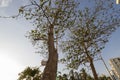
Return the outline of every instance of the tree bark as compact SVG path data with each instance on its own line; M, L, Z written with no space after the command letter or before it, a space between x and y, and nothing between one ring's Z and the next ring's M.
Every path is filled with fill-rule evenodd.
M89 54L87 48L85 46L85 52L87 57L90 64L91 69L94 77L94 80L98 80L98 76L93 63L93 59Z
M93 62L93 60L90 56L88 57L90 64L90 65L94 78L94 80L98 80L98 76L95 69Z
M46 65L43 73L43 77L42 80L56 80L57 72L57 68L58 58L58 54L56 48L55 50L54 39L54 33L53 28L55 28L51 25L49 28L48 35L48 49L49 57Z

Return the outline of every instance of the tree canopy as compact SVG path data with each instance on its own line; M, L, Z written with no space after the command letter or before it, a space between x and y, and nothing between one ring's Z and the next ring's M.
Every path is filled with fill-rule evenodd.
M19 73L19 77L18 80L40 80L42 76L42 74L40 70L38 69L40 68L34 67L27 67L26 69Z
M112 0L105 0L107 1L101 0L93 0L91 1L93 6L87 7L89 6L85 6L84 8L78 10L77 17L76 21L75 22L74 27L71 27L70 30L70 39L63 42L63 52L66 53L66 57L61 60L62 61L67 63L68 65L68 67L78 69L81 64L86 64L87 62L90 66L92 70L94 77L98 75L97 74L95 68L93 64L93 61L99 58L100 57L98 57L102 50L104 49L105 45L109 40L111 34L119 27L120 27L120 14L117 12L120 12L120 8L116 8L115 5ZM95 79L96 80L98 80L97 76Z
M68 29L71 25L71 23L74 19L75 7L76 5L74 0L38 0L40 1L35 0L31 0L31 4L23 6L19 9L19 14L25 17L26 19L31 21L35 27L34 29L30 31L28 36L31 40L33 44L38 46L36 47L40 47L39 49L44 51L44 54L48 54L48 60L45 67L43 74L43 80L55 80L56 78L57 69L58 59L58 54L57 47L58 43L57 43L59 38L63 37L67 28ZM42 44L44 45L41 45Z

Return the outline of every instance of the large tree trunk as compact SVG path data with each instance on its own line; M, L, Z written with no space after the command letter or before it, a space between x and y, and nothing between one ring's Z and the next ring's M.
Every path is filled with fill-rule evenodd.
M85 52L87 57L90 64L91 69L94 77L94 80L98 80L98 76L93 63L93 59L88 52L87 48L85 46Z
M90 65L94 78L94 80L98 80L98 76L95 69L93 62L93 60L90 56L88 57L90 64Z
M57 70L58 56L57 50L55 49L54 40L54 35L53 26L51 25L49 30L48 33L48 47L49 57L46 65L44 71L42 80L56 80Z

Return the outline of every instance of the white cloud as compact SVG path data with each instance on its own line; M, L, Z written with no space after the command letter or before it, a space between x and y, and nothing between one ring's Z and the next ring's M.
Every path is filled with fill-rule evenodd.
M0 0L0 7L7 7L10 3L11 2L13 1L11 0Z

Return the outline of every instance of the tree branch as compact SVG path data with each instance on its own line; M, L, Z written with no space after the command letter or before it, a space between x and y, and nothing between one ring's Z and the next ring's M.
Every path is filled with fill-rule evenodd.
M43 12L43 13L47 20L50 25L51 25L51 21L50 21L48 16L46 14L45 10L43 10L42 5L46 3L47 1L44 2L41 6L36 3L38 2L34 1L33 5L35 5L39 7L39 10L40 8Z

